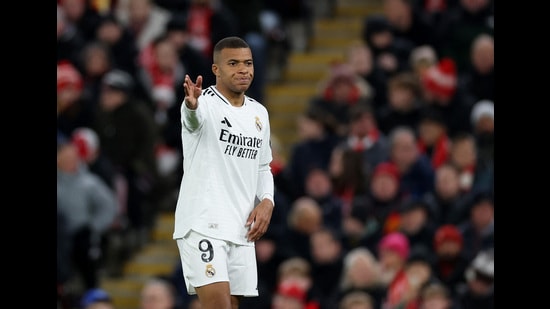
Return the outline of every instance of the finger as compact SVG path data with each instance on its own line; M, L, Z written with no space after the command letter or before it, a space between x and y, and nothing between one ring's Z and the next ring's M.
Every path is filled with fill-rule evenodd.
M197 77L196 84L195 86L200 89L202 88L202 82L203 80L202 75L200 75Z

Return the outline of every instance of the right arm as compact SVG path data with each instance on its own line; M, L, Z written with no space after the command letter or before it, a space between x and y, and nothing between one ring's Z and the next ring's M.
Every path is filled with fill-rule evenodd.
M185 97L183 103L181 107L181 116L182 126L186 128L188 131L193 132L200 126L201 120L200 114L197 113L198 103L198 98L202 92L202 77L200 74L197 78L196 83L193 83L188 75L186 73L185 79L183 85L185 93Z

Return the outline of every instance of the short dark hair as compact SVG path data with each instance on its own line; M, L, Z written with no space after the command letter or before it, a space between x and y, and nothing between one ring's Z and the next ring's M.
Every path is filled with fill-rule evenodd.
M236 36L231 36L222 39L217 42L214 48L214 53L219 52L224 49L227 48L235 49L238 48L250 48L247 42L241 38Z

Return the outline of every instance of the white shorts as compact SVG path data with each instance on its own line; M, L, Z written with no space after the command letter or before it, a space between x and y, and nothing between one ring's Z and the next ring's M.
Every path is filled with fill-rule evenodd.
M196 294L195 288L212 283L226 281L230 282L230 291L231 295L241 295L247 297L258 296L257 279L257 270L255 250L254 246L248 246L238 245L231 242L205 236L195 231L191 230L185 237L176 239L177 245L179 249L183 272L188 294L192 295Z

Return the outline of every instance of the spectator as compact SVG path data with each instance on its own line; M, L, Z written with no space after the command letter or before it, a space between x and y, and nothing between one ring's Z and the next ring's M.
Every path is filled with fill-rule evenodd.
M438 41L435 40L435 28L433 27L432 20L422 12L415 10L413 3L415 1L403 0L383 0L383 13L390 25L393 35L398 38L410 41L415 46L426 45L437 46Z
M362 154L347 147L340 146L333 149L330 165L328 171L331 178L333 190L333 194L342 201L341 213L343 218L347 218L350 214L352 202L355 198L366 194L368 189L368 175L362 159Z
M282 262L277 270L277 279L276 283L277 287L272 300L273 309L288 309L290 304L301 304L296 309L319 309L319 297L318 293L313 286L313 280L311 272L311 263L300 257L295 256L289 258Z
M464 239L464 251L468 259L470 260L474 258L476 254L483 250L494 247L494 201L492 192L482 191L473 195L472 200L467 210L469 216L467 220L458 226Z
M382 162L376 166L370 179L368 195L373 204L372 214L377 227L382 233L386 233L397 230L399 226L399 209L404 197L403 198L401 187L401 177L396 165L390 162Z
M83 82L81 74L73 63L64 60L57 63L57 130L66 136L70 136L75 129L79 127L90 127L93 120L94 114L94 109L91 101L83 95Z
M362 247L358 247L346 253L344 257L344 268L339 282L340 288L336 299L339 303L350 293L357 291L368 293L372 297L374 304L374 308L381 308L382 303L387 291L382 281L383 275L381 266L377 258L369 249Z
M335 194L331 177L328 171L322 169L314 168L308 174L305 183L306 196L313 198L318 203L322 210L324 226L339 231L342 227L342 223L344 212L343 210L344 202Z
M429 107L425 107L422 111L417 125L418 133L418 138L417 145L421 153L427 156L430 160L432 168L435 170L442 164L448 161L450 156L451 140L447 132L447 126L445 121L439 110Z
M494 162L494 102L487 100L481 100L476 103L473 108L471 114L471 118L473 129L473 133L475 140L477 152L480 161L485 165L493 166Z
M107 46L110 54L113 67L127 72L135 78L137 73L138 65L138 58L139 50L134 33L128 28L127 24L123 24L112 11L101 18L95 34L95 40Z
M471 108L474 102L473 97L458 84L458 74L455 62L450 58L444 57L435 65L427 69L421 77L422 94L422 98L428 106L440 112L448 129L447 133L451 138L458 133L471 131L471 126L468 119Z
M113 190L98 176L90 172L87 167L79 158L77 147L67 138L59 142L57 152L57 209L66 220L66 236L70 238L69 251L71 255L70 266L71 278L81 282L84 289L96 288L99 284L99 271L102 267L102 239L109 230L117 211L117 201Z
M94 106L98 105L101 85L101 81L104 75L114 67L112 55L109 46L97 41L91 41L85 45L81 53L79 65L81 67L83 86L83 96Z
M380 241L378 245L378 258L380 262L382 270L382 282L388 288L384 298L383 307L391 309L399 308L403 304L410 289L410 284L407 277L406 270L406 264L409 257L410 247L406 236L399 232L392 232L384 236Z
M166 23L169 21L172 13L157 5L155 1L151 0L122 0L117 2L115 12L117 18L125 28L127 28L135 39L138 53L151 43L157 37L164 33Z
M494 186L494 165L490 162L482 161L479 157L475 138L473 134L465 133L453 137L451 143L451 151L449 161L458 167L460 174L460 188L462 192L476 192L480 190L492 190Z
M118 172L124 177L127 193L126 206L129 224L129 237L128 242L132 243L133 248L140 247L146 239L147 231L154 218L154 209L150 205L153 189L156 184L158 171L155 160L154 151L158 141L158 128L155 124L151 112L144 103L131 94L135 83L129 74L120 70L113 70L105 75L100 96L100 103L98 107L93 129L98 135L100 143L105 154L113 163Z
M374 250L383 233L382 225L377 217L378 213L376 213L374 206L374 201L368 196L361 196L353 199L351 207L351 213L345 218L343 220L341 232L342 236L342 241L345 251L351 250L360 246L364 247L370 250Z
M445 16L441 18L442 22L438 30L439 54L444 57L451 57L456 63L458 72L463 73L467 68L470 61L470 55L472 43L478 35L484 33L494 36L494 0L459 0L456 6L445 12Z
M439 61L437 53L434 47L430 45L421 45L413 48L410 53L409 64L410 70L414 73L417 78L420 78L425 72L429 68L437 64Z
M433 250L435 253L435 259L434 272L436 276L445 287L453 298L457 295L459 288L465 283L465 279L464 275L470 261L465 254L464 247L464 239L460 231L456 225L452 224L443 224L437 229L433 239Z
M348 64L344 63L335 63L330 66L329 75L318 83L318 92L311 99L309 103L309 108L318 109L323 112L324 118L336 125L336 134L339 136L344 136L349 132L350 112L351 107L358 104L365 104L369 103L373 95L372 87L360 76L354 73Z
M376 118L376 114L371 105L362 104L353 106L350 110L349 130L342 144L347 148L360 153L364 167L366 173L370 175L375 166L380 163L388 160L390 149L389 141L386 134L380 129Z
M451 295L447 287L439 282L431 282L422 287L420 294L420 298L419 309L458 309L460 308Z
M333 309L335 305L333 297L338 290L338 284L343 268L343 258L345 252L338 231L330 228L324 228L313 233L310 238L310 246L312 262L312 276L314 289L319 292L320 309Z
M65 13L66 22L77 29L79 33L81 33L84 41L91 41L95 35L95 32L101 16L94 6L89 1L83 0L59 0L58 3L62 8Z
M358 39L351 42L345 51L344 58L344 62L350 66L354 72L356 74L360 76L371 86L373 91L372 100L373 107L376 111L385 104L387 100L387 89L386 85L387 81L387 76L380 65L376 65L373 49L365 40Z
M408 283L406 290L402 295L401 302L403 305L399 308L418 308L421 301L421 291L423 287L431 282L436 282L437 279L434 274L433 267L433 255L430 249L422 246L418 246L416 247L411 247L411 251L405 266L405 271Z
M387 79L395 74L409 69L409 59L411 50L415 47L414 42L403 36L396 36L396 33L393 29L390 21L387 15L381 14L374 14L365 18L362 30L362 38L370 47L373 53L375 67L379 68L385 75Z
M460 75L461 82L464 83L465 91L468 91L474 98L474 100L488 100L495 101L494 90L494 38L488 34L482 33L474 39L471 46L470 61L466 72Z
M79 54L86 43L86 39L80 30L70 22L64 9L58 2L57 9L57 23L56 34L57 42L56 46L57 50L57 62L65 60L71 63L78 63L79 59Z
M341 301L340 301L338 305L338 309L376 309L375 304L373 299L368 293L360 291L354 291L356 292L351 292L343 297Z
M412 128L416 128L420 120L420 112L424 105L421 99L421 88L418 76L409 71L404 71L396 74L388 79L387 92L387 101L378 110L376 114L380 129L386 136L395 128L399 126L407 126Z
M307 109L303 114L299 115L297 122L298 136L298 141L291 145L291 149L288 162L283 171L279 183L278 188L293 200L305 194L305 180L308 174L312 169L317 168L328 170L330 160L333 149L339 144L340 140L333 132L321 111L314 109Z
M322 210L317 202L313 198L304 196L297 199L293 202L287 218L288 226L288 231L285 238L291 240L287 243L284 244L285 248L284 250L288 250L290 256L297 256L306 259L310 263L311 263L310 238L312 234L320 229L324 226Z
M221 1L213 0L190 0L189 6L187 12L187 28L190 35L190 39L189 43L192 47L201 52L204 57L209 60L209 67L212 63L213 46L221 39L225 37L238 35L238 20L234 13Z
M418 148L418 141L413 129L409 127L396 127L390 134L390 138L391 148L390 152L391 162L396 165L400 176L400 187L404 196L420 197L432 190L434 183L434 170L428 157L420 152Z
M410 198L404 200L399 210L399 226L398 230L406 236L410 244L411 248L423 248L423 250L430 251L432 250L432 241L437 227L434 223L433 216L435 205L433 205L428 201L422 198Z
M464 290L462 290L458 297L458 301L462 308L475 309L495 309L494 298L494 248L489 248L479 252L472 261L466 271L466 286Z
M463 218L462 212L465 204L467 202L468 194L462 191L460 185L460 169L450 162L446 162L435 169L435 181L433 191L426 193L424 198L430 201L436 205L434 215L434 221L437 225L448 224L446 223L456 224L460 223Z
M165 278L161 277L152 277L145 282L140 291L140 302L139 309L180 309L184 308L179 304L180 301L177 295L175 287L172 282Z

